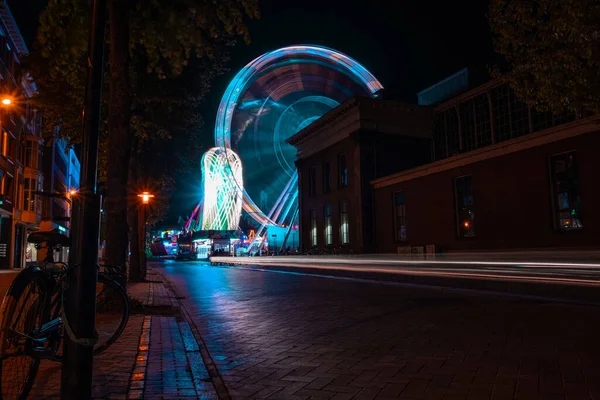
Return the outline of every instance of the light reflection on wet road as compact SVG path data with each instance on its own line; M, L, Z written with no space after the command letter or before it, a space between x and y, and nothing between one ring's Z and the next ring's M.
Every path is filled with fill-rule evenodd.
M588 399L599 389L600 369L597 365L598 345L598 308L494 296L463 293L289 274L215 267L195 262L168 262L156 266L172 283L195 322L232 396L236 398L383 398L387 397L442 398L452 395L460 398L535 398L553 395L558 398Z

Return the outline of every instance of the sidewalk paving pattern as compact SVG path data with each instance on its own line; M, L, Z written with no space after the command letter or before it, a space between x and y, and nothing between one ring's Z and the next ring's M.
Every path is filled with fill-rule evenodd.
M94 359L93 392L92 399L217 399L216 393L196 347L190 342L189 325L186 330L186 322L178 322L174 316L163 316L159 314L174 307L173 295L165 287L156 275L149 275L148 282L136 283L128 285L128 294L146 308L149 314L154 314L153 307L158 307L158 315L132 314L122 335L108 350ZM60 399L61 364L44 360L41 365L29 399ZM16 274L0 274L0 295L3 297ZM188 357L201 365L191 367Z

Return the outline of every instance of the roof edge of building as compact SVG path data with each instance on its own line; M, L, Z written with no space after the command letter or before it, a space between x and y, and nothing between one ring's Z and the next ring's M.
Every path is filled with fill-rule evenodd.
M15 45L18 54L29 54L29 51L14 17L6 1L0 1L0 15L2 19L8 30L7 34L9 35Z
M414 179L438 173L466 165L509 154L576 136L593 132L599 129L600 121L600 115L582 119L509 140L479 149L447 158L370 181L370 183L375 190Z

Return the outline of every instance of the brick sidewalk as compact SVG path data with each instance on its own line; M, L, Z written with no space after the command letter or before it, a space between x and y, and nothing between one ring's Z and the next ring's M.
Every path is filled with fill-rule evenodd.
M147 282L128 284L128 294L140 304L130 316L127 326L121 337L104 353L94 359L93 391L92 399L205 399L218 398L199 354L197 345L186 323L179 320L177 304L172 295L159 280L160 276L150 273ZM60 399L61 364L43 360L29 399ZM0 272L0 296L4 295L17 273Z

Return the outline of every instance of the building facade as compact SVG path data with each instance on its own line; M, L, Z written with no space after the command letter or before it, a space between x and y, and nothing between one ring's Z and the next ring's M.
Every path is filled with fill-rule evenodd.
M600 168L600 118L582 112L559 115L537 112L518 99L504 81L498 79L438 104L435 111L435 126L432 143L434 163L388 176L373 181L376 215L376 252L389 253L433 245L440 251L573 247L596 248L600 245L600 192L596 176Z
M29 52L6 2L0 0L0 94L1 98L0 109L1 141L0 170L0 268L18 268L24 265L27 253L26 238L29 232L39 229L41 214L40 203L35 191L40 189L43 181L40 165L41 123L41 113L29 104L29 99L36 94L37 88L32 80L21 72L19 57Z
M290 138L286 141L297 148L297 160L300 215L299 219L301 251L310 250L368 252L375 251L371 180L431 161L432 109L388 101L366 98L354 98L336 108Z
M58 139L50 140L43 148L43 169L44 177L43 192L59 196L42 196L42 220L39 227L43 230L52 230L56 229L68 236L70 232L70 225L72 198L77 195L80 179L80 164L75 151L72 147L69 147L67 141ZM59 261L67 261L68 257L68 249L63 249L63 253L57 256Z
M428 251L503 250L557 248L600 248L600 188L596 176L600 168L600 117L583 112L558 115L537 111L518 99L503 79L496 79L474 88L466 69L418 94L420 104L411 106L376 100L353 99L335 109L287 140L298 149L300 235L303 250L345 246L357 252L400 253Z

